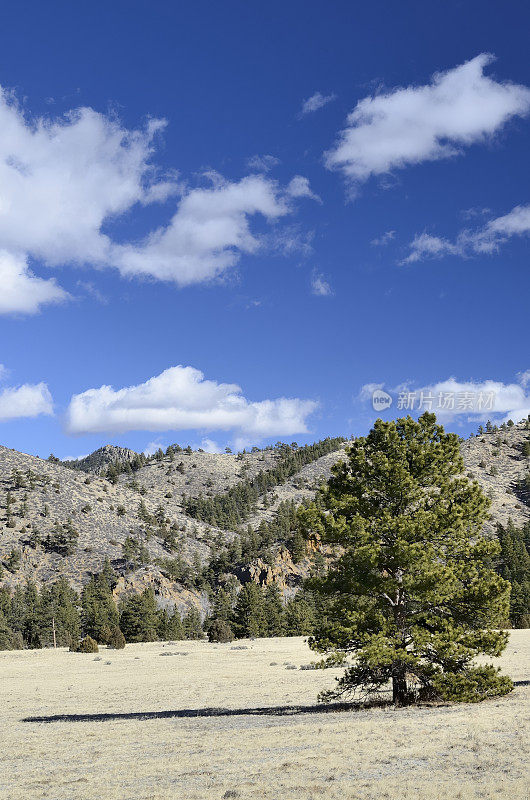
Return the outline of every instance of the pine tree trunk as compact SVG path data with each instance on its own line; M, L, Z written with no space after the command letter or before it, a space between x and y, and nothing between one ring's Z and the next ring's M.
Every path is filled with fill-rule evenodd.
M395 668L392 679L393 701L394 705L399 706L407 705L408 697L407 685L404 665L398 664Z

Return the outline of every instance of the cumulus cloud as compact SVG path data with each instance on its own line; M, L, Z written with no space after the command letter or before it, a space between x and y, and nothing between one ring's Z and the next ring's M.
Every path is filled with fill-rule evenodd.
M2 266L11 292L1 299L0 313L36 311L42 304L66 299L66 293L53 282L33 275L27 270L27 257L38 259L49 267L67 264L117 268L124 276L147 276L176 283L180 286L212 280L235 264L242 254L257 252L264 238L251 230L251 220L258 215L272 223L294 211L294 198L314 197L306 180L297 176L286 188L262 175L252 175L230 182L213 172L206 176L211 182L205 187L191 188L180 181L175 171L161 175L152 162L157 137L167 124L162 119L150 119L142 130L125 129L116 118L83 107L57 119L27 117L12 94L0 89L0 248L11 259ZM152 231L142 242L115 242L104 229L107 223L138 207L171 201L176 207L169 223ZM270 166L272 157L263 157L265 164Z
M522 236L530 234L530 205L514 207L508 214L491 220L482 227L474 230L468 229L462 230L454 241L424 233L416 235L410 244L410 253L401 263L411 263L429 259L441 258L448 255L465 257L469 257L479 254L490 254L498 251L501 245L513 236Z
M530 110L530 91L528 87L507 82L499 82L485 75L484 68L494 60L490 54L484 53L463 64L447 71L435 74L430 84L395 89L361 99L347 118L347 123L335 146L324 155L327 168L341 170L353 187L367 180L372 176L384 175L397 168L455 156L461 153L466 146L486 140L497 132L513 117L527 115Z
M367 402L375 389L383 389L391 394L393 398L391 410L404 415L415 411L421 413L426 410L434 412L442 421L449 421L460 418L480 421L490 418L499 422L510 420L517 422L527 417L530 412L530 395L528 391L530 380L530 369L517 374L517 382L507 383L490 379L479 381L471 380L461 381L453 377L425 386L415 388L408 384L388 388L383 384L366 384L362 388L358 398Z
M313 270L311 278L311 290L313 295L320 296L331 296L334 294L330 284L325 278L322 274L315 270Z
M52 397L45 382L37 384L26 384L16 387L8 387L0 391L0 422L26 417L31 418L41 415L53 415L53 410Z
M198 429L206 431L231 430L238 436L251 436L259 439L268 436L284 436L307 431L306 419L317 407L317 402L295 398L284 398L252 402L243 397L240 386L206 380L202 372L191 367L175 366L141 384L116 390L107 385L72 396L67 413L66 428L70 434L97 433L121 433L133 430L161 431Z
M337 96L335 94L325 95L319 92L317 92L303 102L301 112L302 115L315 112L334 100Z
M154 232L143 242L136 245L114 246L113 259L123 275L149 275L165 280L171 280L182 286L212 279L236 263L240 253L253 253L259 249L260 241L250 230L249 217L258 213L270 220L275 220L287 213L289 209L286 199L278 195L276 184L260 176L249 176L238 182L228 182L215 175L213 187L192 189L181 201L178 208L169 225Z
M286 192L290 197L297 198L309 198L321 203L321 198L312 191L310 185L309 180L305 177L297 175L289 182Z
M42 305L63 302L69 298L68 293L59 286L54 279L43 279L36 276L29 270L26 258L21 255L13 254L5 250L0 250L0 314L33 314L39 311Z
M165 127L164 120L150 120L144 130L132 131L124 129L117 120L88 108L80 108L58 119L29 119L23 112L12 95L0 89L0 246L14 252L27 252L51 265L73 261L81 263L105 263L108 259L109 240L101 231L104 221L128 211L136 203L146 204L165 199L179 187L174 179L159 178L150 163L155 135Z

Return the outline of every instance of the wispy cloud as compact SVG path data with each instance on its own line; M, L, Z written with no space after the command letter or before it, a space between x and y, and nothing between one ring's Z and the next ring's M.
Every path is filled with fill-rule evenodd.
M474 143L485 141L496 133L513 117L527 115L530 110L530 88L506 81L501 83L485 75L484 70L493 60L493 55L482 53L468 62L447 71L435 74L430 84L390 90L361 100L347 118L347 123L335 146L324 155L327 168L340 170L349 182L350 191L355 194L356 188L372 176L379 176L410 165L457 156Z
M311 276L311 290L313 295L324 297L333 295L334 293L330 284L323 274L314 269Z
M262 155L255 155L247 159L247 167L251 170L264 173L269 171L280 163L280 159L274 156L267 154Z
M391 241L395 238L396 232L395 230L389 230L383 234L379 237L373 239L370 243L373 246L379 246L379 247L388 245Z
M530 205L515 207L506 215L492 219L483 226L475 230L465 229L460 232L454 241L426 233L417 234L410 244L410 253L401 263L407 264L425 260L453 256L469 257L480 254L490 254L498 251L503 244L513 237L525 236L530 234Z
M329 103L336 99L336 95L334 93L327 95L325 95L320 92L315 92L312 96L303 101L301 112L301 115L312 113L322 108Z
M108 304L108 298L104 296L94 284L90 281L86 281L78 280L76 285L89 296L96 300L100 303L104 305Z

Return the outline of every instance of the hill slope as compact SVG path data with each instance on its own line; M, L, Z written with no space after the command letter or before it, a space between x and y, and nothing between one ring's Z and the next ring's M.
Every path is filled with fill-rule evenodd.
M119 576L116 594L126 594L153 585L160 605L207 608L207 598L198 576L221 551L228 552L226 570L245 580L250 578L278 582L285 591L297 583L307 570L305 563L294 564L285 541L270 544L266 560L253 558L251 547L238 567L236 563L240 537L235 529L252 525L255 530L264 522L273 523L277 513L289 513L289 505L311 499L318 485L329 477L332 465L344 455L345 440L326 440L327 453L278 447L250 453L218 455L170 448L167 455L160 452L146 461L132 451L107 445L79 462L55 463L0 447L0 556L3 566L2 581L10 587L30 579L42 584L63 574L78 590L101 567L106 556ZM504 430L473 437L461 444L468 475L477 479L492 500L492 518L486 527L492 533L498 520L504 525L510 517L519 526L529 519L529 508L516 489L530 468L530 460L522 451L530 433L523 423ZM227 525L227 513L214 519L217 508L233 508L234 501L240 511L238 525ZM253 492L255 496L244 509L241 499ZM211 499L215 512L203 510ZM259 491L265 480L271 483L266 491ZM203 519L196 517L202 507Z

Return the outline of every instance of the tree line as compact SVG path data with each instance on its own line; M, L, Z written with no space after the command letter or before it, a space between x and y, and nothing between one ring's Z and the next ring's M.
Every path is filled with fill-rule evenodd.
M305 466L323 456L340 448L346 440L342 437L328 438L314 444L301 447L284 444L278 447L280 455L275 466L266 470L261 470L255 477L240 481L225 492L211 497L204 497L202 494L196 497L183 496L182 505L187 515L217 527L229 530L234 530L244 523L255 509L259 499L272 489L297 473Z
M80 593L76 592L63 577L40 588L30 581L11 592L4 586L0 586L0 649L40 648L54 645L75 648L82 639L89 637L98 643L111 645L123 636L123 642L145 642L161 640L200 639L211 632L214 640L263 636L306 635L311 634L317 613L316 601L311 593L301 591L285 603L278 587L274 584L264 588L251 582L238 589L234 580L217 589L212 598L210 615L203 621L198 610L192 607L182 616L176 607L172 609L158 608L154 591L150 588L124 598L117 604L112 592L116 584L116 575L107 559L101 572L92 576ZM214 633L220 622L225 626L222 636Z

